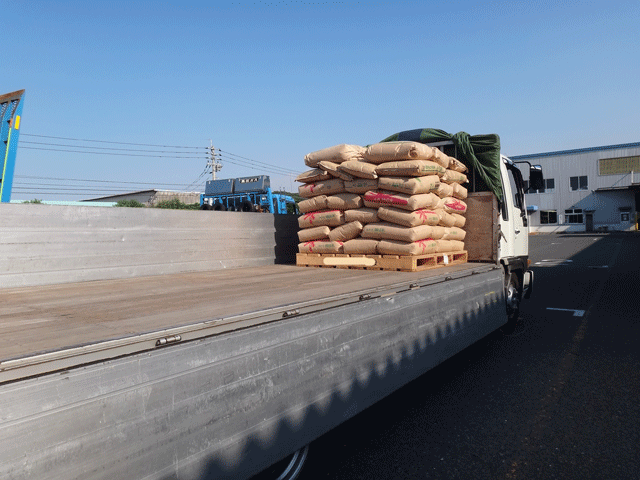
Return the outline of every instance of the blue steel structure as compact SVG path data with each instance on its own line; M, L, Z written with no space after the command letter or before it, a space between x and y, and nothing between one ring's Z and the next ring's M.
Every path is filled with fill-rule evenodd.
M201 194L200 201L201 209L208 210L250 212L260 212L282 214L290 213L295 214L299 213L296 202L291 196L273 192L270 187L270 176L260 175L253 177L244 177L229 179L210 180L206 182L205 193Z
M0 192L0 202L10 202L18 143L23 103L24 103L24 90L20 90L0 96L0 138L2 149L0 149Z

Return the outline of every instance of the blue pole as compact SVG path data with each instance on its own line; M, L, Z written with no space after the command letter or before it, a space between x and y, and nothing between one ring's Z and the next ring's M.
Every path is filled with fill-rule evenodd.
M2 161L0 173L0 202L10 202L18 143L23 103L24 103L24 90L21 90L0 96L0 110L1 114L0 135L1 144L3 148L0 151L0 158Z

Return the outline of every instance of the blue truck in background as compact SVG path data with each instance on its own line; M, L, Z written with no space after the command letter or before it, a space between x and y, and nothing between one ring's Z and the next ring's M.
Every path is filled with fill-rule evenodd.
M229 179L213 179L206 182L205 193L201 194L200 203L202 210L249 212L260 212L280 214L299 214L295 199L289 195L272 192L270 185L270 177L265 175L249 177L244 177Z

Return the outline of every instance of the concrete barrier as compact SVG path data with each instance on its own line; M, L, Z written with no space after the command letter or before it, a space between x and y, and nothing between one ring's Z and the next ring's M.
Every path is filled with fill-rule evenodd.
M203 211L188 211L142 208L112 208L24 204L0 204L0 287L4 288L120 278L265 265L276 263L294 263L297 249L297 217L293 215L277 215L254 213Z

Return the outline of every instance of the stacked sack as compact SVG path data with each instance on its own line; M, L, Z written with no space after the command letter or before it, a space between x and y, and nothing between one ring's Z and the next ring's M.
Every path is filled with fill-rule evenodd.
M440 150L415 142L387 142L364 147L342 144L305 155L305 164L313 169L298 176L296 180L304 184L298 188L300 195L306 199L298 203L302 214L299 219L299 252L304 253L331 253L417 255L429 253L460 251L464 249L464 231L467 190L461 185L467 182L465 166L457 160L444 154Z

